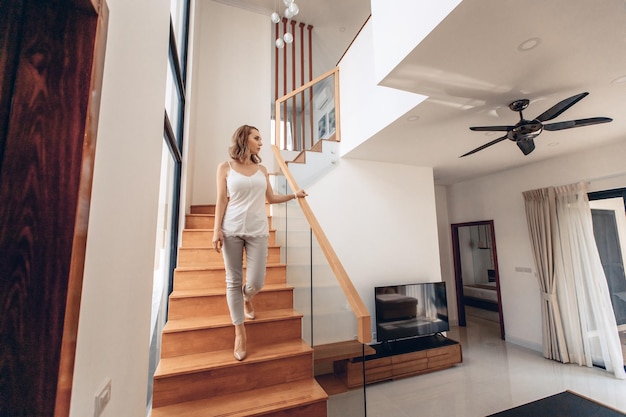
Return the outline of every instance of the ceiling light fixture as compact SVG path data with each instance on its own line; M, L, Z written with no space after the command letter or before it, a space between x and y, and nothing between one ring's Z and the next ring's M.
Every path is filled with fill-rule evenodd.
M535 48L541 44L541 38L535 37L534 38L530 38L524 41L518 45L517 49L521 52L525 52L531 50Z
M410 116L406 119L409 121L417 121L419 118L419 116L415 115L411 116Z
M291 19L299 13L299 8L294 0L282 0L285 7L283 15L285 19ZM276 39L275 44L276 48L283 48L285 44L289 44L293 42L294 38L290 32L285 32L283 36ZM281 17L278 12L274 11L270 16L272 23L277 24L281 21ZM275 8L276 11L276 5Z

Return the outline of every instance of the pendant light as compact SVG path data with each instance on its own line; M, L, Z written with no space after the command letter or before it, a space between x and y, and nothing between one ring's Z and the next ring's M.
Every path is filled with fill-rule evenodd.
M285 19L291 19L299 13L299 8L294 0L282 0L285 7L283 15ZM275 40L275 45L278 49L283 48L287 44L291 44L294 39L293 34L287 31L280 37ZM277 11L274 11L270 17L272 23L277 24L281 21L281 17ZM277 9L275 4L275 10Z

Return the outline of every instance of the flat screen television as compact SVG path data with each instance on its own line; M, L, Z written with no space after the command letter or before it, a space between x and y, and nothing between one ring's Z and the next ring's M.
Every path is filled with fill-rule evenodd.
M449 325L445 282L433 282L429 283L421 283L375 287L376 333L376 339L380 342L385 342L409 338L432 335L450 330Z

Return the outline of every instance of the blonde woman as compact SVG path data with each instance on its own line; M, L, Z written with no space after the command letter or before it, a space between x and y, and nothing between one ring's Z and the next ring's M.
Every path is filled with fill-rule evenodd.
M228 150L231 159L220 164L217 170L217 195L214 231L212 244L214 249L223 254L226 271L226 296L232 321L235 328L234 357L241 362L247 355L247 341L244 322L245 318L253 320L256 316L252 302L253 297L262 289L265 279L269 231L265 203L283 203L296 198L302 198L307 195L302 189L290 195L275 194L269 181L267 170L261 163L260 152L262 145L262 138L257 128L247 125L242 125L234 132L231 145ZM243 285L243 263L244 247L246 258L246 279Z

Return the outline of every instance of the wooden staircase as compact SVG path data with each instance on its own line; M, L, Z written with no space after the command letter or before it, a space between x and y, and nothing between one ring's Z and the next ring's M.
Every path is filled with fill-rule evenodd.
M168 321L162 333L161 359L154 376L152 417L262 416L283 417L314 417L327 415L327 395L313 377L313 350L302 340L301 327L302 315L293 309L293 288L286 284L286 265L280 263L280 247L275 244L275 232L271 231L265 288L254 298L256 320L246 320L248 356L241 363L233 357L234 330L225 297L225 274L222 257L211 248L214 213L212 206L197 206L187 218L175 274L173 291L170 295Z

